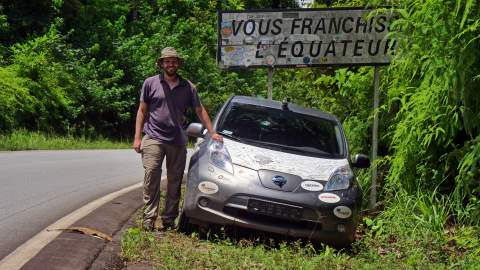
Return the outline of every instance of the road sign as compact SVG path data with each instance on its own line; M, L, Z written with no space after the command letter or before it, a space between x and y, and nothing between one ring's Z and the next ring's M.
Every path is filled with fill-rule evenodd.
M390 12L359 8L343 8L341 9L312 9L280 10L266 11L262 10L241 12L237 11L219 11L217 60L221 68L279 67L339 66L364 65L387 65L396 46L396 42L387 36L389 27L395 16Z

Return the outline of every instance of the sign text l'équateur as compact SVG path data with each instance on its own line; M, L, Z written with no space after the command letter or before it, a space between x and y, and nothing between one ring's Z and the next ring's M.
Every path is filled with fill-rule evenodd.
M221 67L241 67L274 66L278 67L287 66L347 65L352 64L364 65L388 64L396 46L396 42L387 36L390 25L395 16L391 13L385 12L370 13L373 11L364 9L314 10L305 9L300 11L238 12L220 12L221 18L219 25L219 63Z

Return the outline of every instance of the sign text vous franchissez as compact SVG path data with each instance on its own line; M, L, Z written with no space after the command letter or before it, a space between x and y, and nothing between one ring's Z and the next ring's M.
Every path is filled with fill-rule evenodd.
M390 59L396 48L396 41L388 37L389 28L395 16L392 12L367 9L302 9L300 10L252 11L245 12L225 11L219 11L219 45L217 58L221 68L260 67L288 67L311 66L384 65L390 63Z

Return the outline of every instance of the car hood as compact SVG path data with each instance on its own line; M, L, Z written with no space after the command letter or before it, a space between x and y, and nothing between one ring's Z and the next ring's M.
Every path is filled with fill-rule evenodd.
M234 164L250 168L256 170L261 170L261 169L277 171L297 175L304 179L327 181L335 169L348 163L347 159L328 159L301 155L282 152L260 147L249 145L224 138L224 144L228 150Z

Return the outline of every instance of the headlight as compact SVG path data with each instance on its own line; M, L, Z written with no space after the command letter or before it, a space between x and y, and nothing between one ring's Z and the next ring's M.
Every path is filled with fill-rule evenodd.
M227 149L222 142L217 142L219 141L212 140L209 145L208 150L209 148L209 158L211 163L217 167L226 171L232 174L233 174L233 168L232 161Z
M332 191L337 190L348 189L350 185L351 181L353 177L353 173L349 165L348 164L337 168L332 174L329 179L324 188L324 191Z

